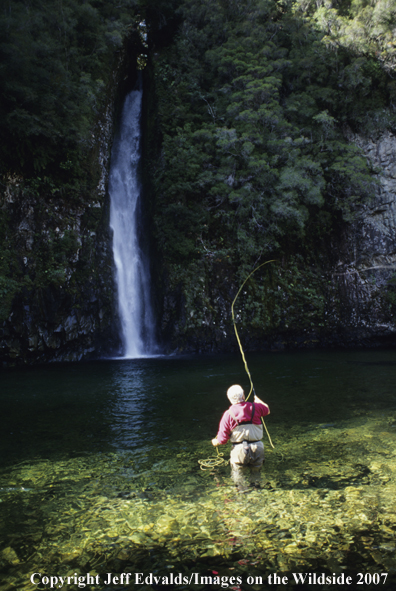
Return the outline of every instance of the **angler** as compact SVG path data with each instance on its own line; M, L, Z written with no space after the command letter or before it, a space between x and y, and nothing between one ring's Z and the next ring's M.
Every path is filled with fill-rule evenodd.
M217 436L212 441L213 446L218 446L226 443L230 440L232 444L232 449L230 454L231 476L239 492L249 492L247 474L250 468L250 484L256 488L260 488L260 474L264 459L263 431L261 417L267 416L270 412L268 405L255 394L253 403L246 402L244 391L240 385L233 385L227 391L227 396L231 404L230 408L224 412L220 422Z

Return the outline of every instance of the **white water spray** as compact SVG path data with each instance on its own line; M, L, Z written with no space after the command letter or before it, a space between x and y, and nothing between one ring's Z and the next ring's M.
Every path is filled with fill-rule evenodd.
M141 247L139 239L140 203L141 186L139 178L140 144L140 121L142 98L142 89L138 88L130 93L126 98L123 109L119 131L113 145L109 180L110 208L110 225L113 232L113 249L116 271L119 312L122 330L123 356L127 358L135 358L149 355L155 352L154 322L150 299L150 279L148 262Z

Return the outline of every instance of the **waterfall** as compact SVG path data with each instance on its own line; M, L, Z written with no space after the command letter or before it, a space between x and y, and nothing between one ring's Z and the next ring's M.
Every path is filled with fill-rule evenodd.
M142 235L140 206L141 186L139 175L140 151L140 122L142 99L141 81L138 86L127 96L123 107L119 131L115 138L112 151L109 181L110 207L110 225L113 232L113 249L116 272L116 280L120 321L122 330L123 356L127 358L134 358L149 355L155 352L154 322L150 298L150 277L148 260L142 248L141 239Z

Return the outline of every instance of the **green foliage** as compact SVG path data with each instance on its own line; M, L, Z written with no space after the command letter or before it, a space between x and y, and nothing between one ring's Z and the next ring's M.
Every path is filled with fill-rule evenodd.
M67 230L59 235L51 231L45 240L40 240L40 236L36 236L34 256L34 283L35 287L41 289L49 286L58 287L64 284L67 278L67 270L71 265L71 261L75 258L80 246L76 232L72 230ZM62 221L66 223L67 219Z
M289 257L287 269L283 269L276 264L259 275L252 278L238 304L238 313L242 330L247 323L251 328L267 334L286 330L293 331L293 324L298 324L298 330L309 329L323 327L325 323L325 295L318 268L306 265L301 257Z
M306 272L305 261L326 250L326 242L340 227L355 218L358 204L372 198L375 184L371 169L358 148L346 139L346 129L362 133L394 127L395 119L392 109L392 81L388 74L390 62L358 45L345 43L345 23L362 18L361 10L379 11L371 5L358 7L346 0L335 9L325 4L304 2L294 4L260 0L238 3L232 1L184 0L179 9L181 24L175 40L153 58L158 125L162 140L160 154L150 162L153 191L155 195L155 230L172 283L180 282L188 307L196 300L187 278L195 275L191 270L207 264L213 259L227 259L238 272L238 280L243 280L257 261L276 256L284 260L284 286L271 291L268 285L265 298L252 299L250 317L251 326L282 326L280 293L286 294L290 315L306 309L307 326L324 324L325 280ZM393 27L391 3L381 4L381 10L392 17L382 26ZM278 309L265 314L265 300L269 298ZM297 252L304 258L292 264Z
M158 236L162 247L191 260L198 256L197 244L201 240L203 223L207 224L205 232L212 243L220 233L234 256L254 257L261 252L277 251L286 242L303 240L308 228L322 208L349 221L354 203L371 195L373 183L366 163L357 149L345 140L339 124L357 125L370 104L362 99L362 83L366 97L386 75L379 68L376 80L363 76L369 66L364 59L360 64L345 51L342 57L329 50L320 31L289 11L283 12L277 3L256 0L234 11L231 2L185 2L180 10L184 21L175 43L155 61L156 79L160 124L163 135L161 165L156 174ZM171 245L169 236L176 236L181 248ZM347 88L347 94L339 92L340 79ZM181 221L184 216L187 232L183 234ZM380 100L385 104L385 94Z
M134 17L135 0L121 0L116 3L100 0L81 1L75 0L5 0L0 11L0 87L0 131L2 138L0 150L0 166L3 171L18 170L37 173L60 161L63 170L78 166L79 159L87 144L94 120L103 105L104 89L110 77L116 51L120 48Z
M345 0L334 3L328 1L320 2L309 0L297 0L293 7L295 12L316 22L325 35L323 41L331 47L336 49L341 48L347 48L357 54L376 57L373 64L384 65L389 71L393 70L396 64L396 46L394 34L394 30L396 23L396 4L394 0L376 0L369 2L365 0ZM364 84L364 79L359 69L359 59L362 64L362 57L358 58L349 72L355 80L355 84Z
M28 301L32 293L39 291L48 287L55 288L65 285L74 269L78 253L81 247L81 240L75 231L69 228L73 225L73 219L64 212L57 221L61 226L62 222L65 229L48 230L43 233L37 232L28 250L24 240L19 233L14 233L11 229L15 223L3 208L0 212L0 321L5 320L10 314L15 298L19 297L21 301ZM48 209L39 204L36 211L35 224L40 227L54 222L48 219ZM42 188L43 184L49 185L45 179L37 179L37 184L29 182L29 193L26 197L36 196L37 187Z
M315 257L338 228L354 218L357 204L372 196L374 177L358 149L346 140L346 130L369 133L395 127L396 84L391 75L395 64L395 0L341 0L335 4L320 0L277 1L273 0L136 0L4 0L0 12L0 133L0 172L21 171L29 191L40 207L55 198L72 204L97 185L87 159L93 125L103 106L116 54L133 28L141 45L140 66L150 63L151 93L155 93L156 111L147 112L152 142L146 141L145 177L150 180L154 198L154 230L172 286L182 285L190 328L208 318L193 311L200 306L211 309L210 285L193 278L209 276L215 264L227 266L242 281L258 261L275 256L281 259L278 284L273 278L261 287L250 286L244 307L252 327L283 327L285 305L293 319L303 309L303 327L324 323L323 282L304 263L310 256L315 269L319 268ZM67 282L68 264L80 247L73 232L36 236L29 272L35 287L60 286ZM0 241L4 246L0 267L1 314L7 315L13 298L29 284L15 256L6 254L13 239L4 231ZM145 16L148 33L147 43L140 21Z

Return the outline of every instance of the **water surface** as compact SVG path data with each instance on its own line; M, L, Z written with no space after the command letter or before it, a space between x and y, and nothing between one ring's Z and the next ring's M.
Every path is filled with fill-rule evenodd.
M248 361L258 395L270 405L271 413L266 422L276 449L272 452L267 442L262 490L239 496L232 485L227 464L208 471L199 470L198 460L215 454L209 440L215 436L222 412L228 407L225 391L234 382L250 388L239 356L146 358L59 365L3 371L1 379L2 428L0 436L0 590L50 588L31 584L29 577L34 572L76 576L99 575L101 581L91 589L148 589L146 584L104 584L105 573L179 573L242 577L241 589L255 589L247 581L248 575L266 584L271 573L351 573L389 573L383 589L394 579L396 566L395 474L396 470L396 350L317 352L248 355ZM203 589L220 588L205 584L190 587Z

